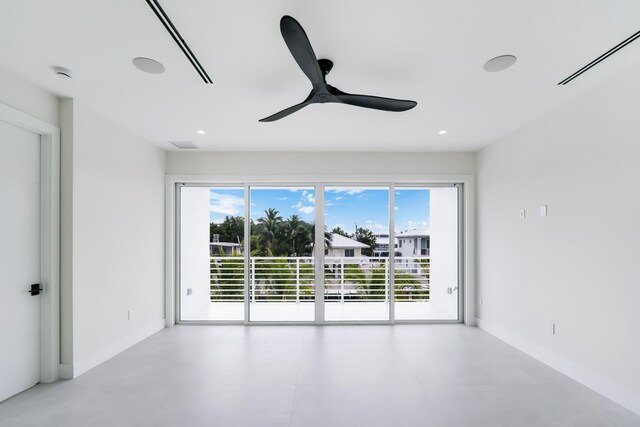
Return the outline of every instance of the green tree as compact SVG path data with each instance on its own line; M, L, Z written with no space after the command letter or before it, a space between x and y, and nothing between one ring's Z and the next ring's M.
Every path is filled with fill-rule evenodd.
M356 228L355 239L360 242L369 246L369 248L362 248L362 254L366 256L373 256L373 252L376 244L376 238L371 231L365 228Z
M244 239L244 219L240 216L226 216L222 223L217 224L215 223L210 223L210 241L213 241L213 235L218 234L221 242L241 243Z
M327 229L325 225L324 238L324 249L326 249L331 248L331 233L327 231ZM313 240L315 237L315 223L312 223L310 229L311 235Z
M304 254L306 248L312 240L310 225L303 220L297 215L293 214L284 223L283 229L284 228L289 251L289 255L300 256Z
M259 244L262 254L269 250L274 256L283 255L278 253L281 245L278 243L281 243L283 219L275 208L270 208L265 211L265 216L258 219L256 226L257 235L259 236Z
M331 232L332 234L336 234L341 235L345 237L351 238L352 236L342 229L341 227L337 226Z

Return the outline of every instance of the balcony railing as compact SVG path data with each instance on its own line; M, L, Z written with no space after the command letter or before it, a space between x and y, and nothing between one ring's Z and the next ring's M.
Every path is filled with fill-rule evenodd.
M385 257L325 257L324 274L325 302L388 302L390 297L390 283L389 259ZM250 302L300 302L315 301L315 274L313 257L250 257L249 294ZM430 257L395 257L395 301L428 301L430 292ZM244 257L210 257L210 270L211 302L244 302Z

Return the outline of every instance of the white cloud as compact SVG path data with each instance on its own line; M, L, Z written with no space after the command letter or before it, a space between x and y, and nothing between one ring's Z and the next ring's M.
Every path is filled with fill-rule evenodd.
M300 212L306 214L310 214L314 212L314 206L306 206L300 201L295 205L291 207L294 208L298 210Z
M334 193L343 193L349 195L353 195L361 193L365 191L365 189L363 188L353 188L348 187L344 188L333 188L329 190L327 190L327 192ZM337 201L337 196L336 199Z
M395 206L394 205L394 209L395 211L399 210L399 207Z
M306 214L310 214L314 212L314 207L312 206L303 206L299 208L299 211Z
M371 220L367 220L364 227L370 230L371 231L386 231L387 227L381 224L376 221Z
M285 201L288 200L287 197L276 197L275 200L281 201Z
M232 195L216 193L217 192L210 192L210 199L211 211L219 214L228 215L239 215L243 213L244 209L244 198Z
M314 194L309 194L305 197L307 197L307 201L310 203L315 203L315 199Z

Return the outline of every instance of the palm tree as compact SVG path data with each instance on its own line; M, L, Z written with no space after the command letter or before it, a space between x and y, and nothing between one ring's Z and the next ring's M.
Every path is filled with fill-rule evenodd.
M327 230L325 225L324 238L324 249L328 249L332 247L331 242L331 233L327 231ZM313 239L315 239L315 223L312 223L310 229L310 234L312 238ZM312 239L309 243L309 245L312 245L313 240Z
M261 245L264 249L274 251L274 247L278 236L280 235L283 218L279 214L277 210L273 208L265 209L265 217L258 218L258 230Z
M311 234L307 223L300 218L299 216L294 214L290 216L290 217L286 222L285 228L287 236L286 237L289 244L289 253L299 257L304 251L305 246L311 241Z

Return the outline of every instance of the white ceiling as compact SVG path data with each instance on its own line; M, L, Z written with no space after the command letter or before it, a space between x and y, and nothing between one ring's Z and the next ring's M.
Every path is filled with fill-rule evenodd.
M565 87L556 83L640 29L640 2L633 0L439 0L328 0L315 2L296 0L247 0L225 1L197 0L161 0L161 4L216 84L204 84L144 0L0 0L0 66L61 96L69 96L165 149L172 149L169 140L192 140L204 150L315 151L449 151L476 150L513 130L640 58L640 41L635 42ZM288 52L279 32L279 19L286 13L296 18L305 29L318 57L335 61L328 82L346 92L416 100L419 106L405 113L391 113L336 104L313 105L274 123L257 123L259 119L305 99L311 86ZM514 67L496 74L482 71L485 60L503 54L517 55L518 61ZM132 67L131 60L138 55L153 58L167 66L163 75L147 75ZM51 69L55 64L72 69L75 77L71 81L57 78ZM443 128L449 132L443 136L437 134ZM207 132L198 136L198 128Z

